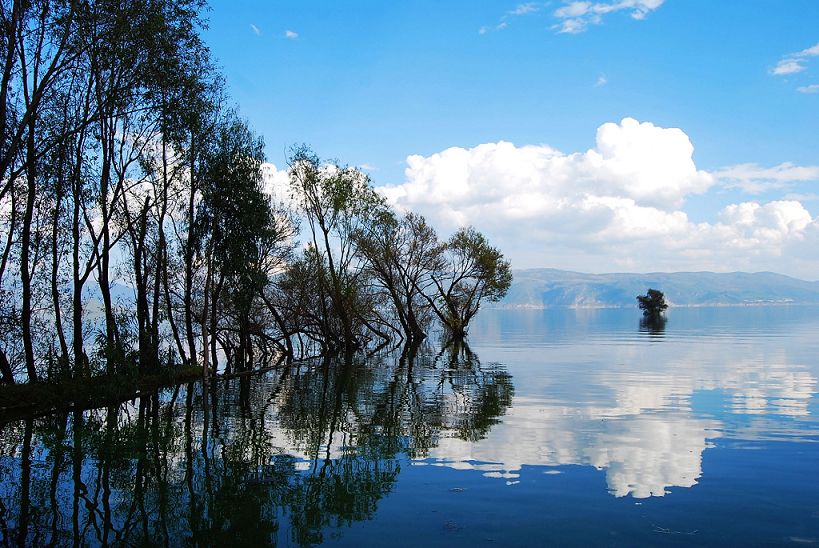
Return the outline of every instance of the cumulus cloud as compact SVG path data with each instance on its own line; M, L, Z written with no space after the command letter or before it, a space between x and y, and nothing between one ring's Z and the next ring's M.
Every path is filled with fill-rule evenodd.
M605 86L608 82L607 78L605 74L600 74L598 78L595 83L594 87L600 87Z
M622 0L613 2L567 1L563 6L554 11L553 15L561 21L553 27L561 33L579 33L585 31L589 25L596 25L601 24L605 15L620 11L627 11L634 20L642 20L652 11L656 10L663 4L665 0Z
M819 84L810 84L812 85L801 86L797 88L797 92L808 94L819 93Z
M288 39L296 39L300 36L297 32L290 30L286 30L284 34L284 36Z
M384 192L401 206L404 202L419 205L447 204L444 214L454 219L465 219L487 207L498 208L515 218L533 217L570 204L585 204L592 209L606 197L632 199L636 205L669 209L680 205L686 195L706 191L713 183L713 176L697 169L692 158L693 146L685 133L675 128L668 129L626 118L620 124L606 123L597 130L597 146L583 153L565 154L545 145L517 147L509 142L483 144L471 149L454 147L428 157L413 155L408 158L407 184L385 188Z
M819 244L819 222L796 200L728 205L713 222L693 222L683 208L687 198L707 192L721 179L722 185L734 185L747 190L814 179L819 168L781 164L770 169L747 163L710 173L698 168L693 159L694 147L684 131L627 118L618 123L605 123L597 129L596 146L584 152L564 153L546 145L517 146L508 142L485 143L468 149L455 147L427 156L408 156L405 183L379 188L392 204L424 214L444 234L464 225L475 225L506 253L516 267L551 266L596 272L632 270L771 270L814 278L816 251L798 259L786 248L793 244L811 250L809 243Z
M288 205L292 205L290 185L290 181L287 169L278 169L276 165L272 163L262 163L262 189L271 199L275 203L283 203Z

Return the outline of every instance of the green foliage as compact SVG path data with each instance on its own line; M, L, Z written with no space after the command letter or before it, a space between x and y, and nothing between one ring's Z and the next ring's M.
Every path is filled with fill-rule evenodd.
M443 259L438 271L432 273L432 281L436 292L430 300L437 314L454 338L464 338L469 323L478 311L483 301L495 302L503 298L511 285L512 277L510 264L498 249L491 246L483 235L472 227L459 229L440 249Z
M239 290L253 291L261 288L267 281L265 274L258 269L261 242L274 237L272 213L267 198L261 188L261 167L264 157L262 139L253 135L246 122L231 115L217 129L215 141L205 155L205 168L203 189L199 217L201 237L209 239L209 247L212 260L226 276L236 279Z
M300 147L292 150L289 173L292 197L304 218L310 231L313 259L316 264L317 283L322 307L326 317L322 322L325 345L350 352L365 347L370 334L386 338L375 325L379 321L374 316L372 294L369 290L370 282L363 264L356 261L356 236L369 224L382 217L386 208L385 201L372 187L368 176L357 169L335 163L325 164L308 148Z

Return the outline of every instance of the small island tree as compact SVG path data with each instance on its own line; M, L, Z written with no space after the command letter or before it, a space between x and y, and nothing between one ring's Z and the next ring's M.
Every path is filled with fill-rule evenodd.
M640 295L636 297L639 304L639 308L643 311L644 316L654 318L659 317L668 307L663 292L655 289L648 289L647 295Z

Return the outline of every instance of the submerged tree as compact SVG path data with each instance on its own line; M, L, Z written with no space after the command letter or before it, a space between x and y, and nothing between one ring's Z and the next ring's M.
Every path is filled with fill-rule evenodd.
M305 218L310 237L306 260L312 261L312 273L316 276L323 319L322 326L324 345L331 349L350 352L363 348L371 335L383 338L390 338L378 327L370 297L364 266L357 258L355 236L386 207L383 198L374 191L367 176L357 169L336 164L326 165L307 147L295 149L290 161L290 183L297 206Z
M443 268L442 248L435 231L422 216L409 212L399 219L392 210L384 209L356 235L357 251L365 260L374 281L387 293L397 321L408 343L417 343L424 339L431 317L430 308L422 293L421 284L434 272Z
M205 153L205 172L203 176L203 195L198 216L205 262L207 266L205 299L210 301L203 314L203 332L210 331L211 357L216 364L216 341L242 370L253 362L253 338L263 337L258 309L264 305L263 293L275 272L284 266L291 251L294 226L285 212L273 208L262 187L263 141L255 136L244 121L229 115L218 129L214 146ZM220 326L219 318L226 322Z
M648 318L651 317L655 318L660 316L668 307L663 292L655 289L648 289L647 294L638 296L636 298L639 304L639 308L643 311L644 316Z
M469 323L477 313L483 301L495 302L503 298L511 285L512 277L510 263L503 258L503 254L496 248L490 246L486 238L473 227L460 229L446 242L439 247L441 259L436 270L431 273L424 283L424 294L429 304L453 339L463 339L466 335Z
M0 367L0 383L46 380L151 372L164 365L208 365L224 357L227 370L299 356L369 351L405 341L416 344L425 338L436 317L455 338L461 338L483 301L501 299L511 283L510 263L474 229L462 229L444 242L419 214L395 212L360 169L321 160L305 146L292 152L289 168L291 206L272 202L261 140L227 105L221 78L201 37L204 0L0 0ZM304 225L305 246L297 246L298 224Z

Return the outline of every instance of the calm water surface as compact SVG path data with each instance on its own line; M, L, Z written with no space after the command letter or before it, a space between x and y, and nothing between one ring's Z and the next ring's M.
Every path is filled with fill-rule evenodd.
M213 384L205 391L200 383L145 396L117 407L11 422L0 426L0 542L11 545L310 545L322 543L356 546L743 545L819 544L819 309L810 307L671 309L666 325L641 326L637 310L482 311L471 331L469 348L424 347L414 356L393 356L356 364L319 363Z

